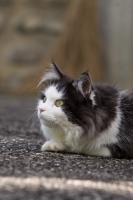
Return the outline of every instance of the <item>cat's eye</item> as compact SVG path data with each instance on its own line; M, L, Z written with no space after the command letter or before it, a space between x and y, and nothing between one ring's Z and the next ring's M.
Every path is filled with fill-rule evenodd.
M43 99L43 103L45 103L47 99L45 96Z
M57 108L58 107L60 107L65 103L61 100L56 100L55 104Z

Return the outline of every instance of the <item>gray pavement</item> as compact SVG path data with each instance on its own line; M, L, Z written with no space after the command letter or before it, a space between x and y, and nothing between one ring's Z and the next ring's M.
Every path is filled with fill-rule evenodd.
M105 158L85 156L76 154L46 152L41 153L40 148L44 140L40 131L38 121L33 127L32 125L37 119L34 115L36 100L34 97L22 97L0 96L0 200L43 200L52 199L59 200L63 199L68 200L74 199L79 200L81 199L86 200L100 200L104 199L111 200L120 200L122 199L127 200L133 199L133 160Z

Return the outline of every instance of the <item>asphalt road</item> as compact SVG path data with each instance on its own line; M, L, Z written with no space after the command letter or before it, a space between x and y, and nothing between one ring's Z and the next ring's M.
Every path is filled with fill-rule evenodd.
M74 154L63 153L41 152L40 148L44 141L44 139L39 129L39 125L36 121L37 119L33 113L35 112L36 100L34 97L22 97L0 96L0 200L45 200L50 199L59 200L63 199L68 200L76 199L77 200L83 199L84 200L100 200L104 199L111 200L128 200L133 199L133 160L104 158L98 157L93 157Z

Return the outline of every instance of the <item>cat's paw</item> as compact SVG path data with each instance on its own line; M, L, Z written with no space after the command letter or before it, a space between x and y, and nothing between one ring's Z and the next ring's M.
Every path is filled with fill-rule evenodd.
M57 152L60 151L64 151L65 149L64 145L62 143L55 141L47 141L47 142L43 144L41 150L44 151L53 151Z

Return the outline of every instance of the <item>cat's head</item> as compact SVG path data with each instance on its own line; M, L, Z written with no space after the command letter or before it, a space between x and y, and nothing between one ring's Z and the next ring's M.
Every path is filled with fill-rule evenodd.
M45 83L45 88L41 91L41 94L38 103L38 116L42 124L43 124L48 127L52 127L60 125L65 127L66 126L71 123L81 126L85 124L83 116L87 111L88 114L89 110L86 109L86 103L88 108L89 109L90 109L90 116L91 115L95 101L94 97L93 86L90 77L87 72L82 73L76 80L72 79L61 72L57 66L53 63L51 66L50 70L45 73L41 80L39 84Z

